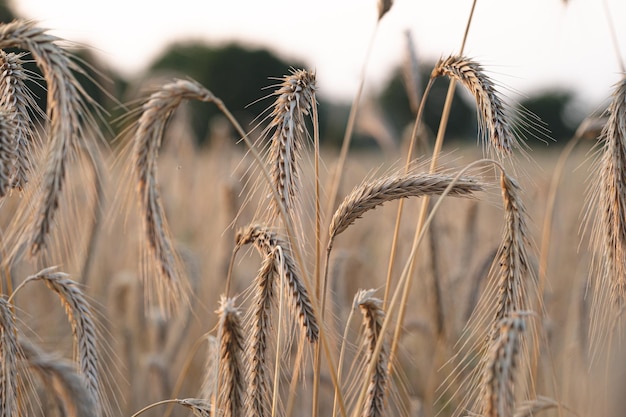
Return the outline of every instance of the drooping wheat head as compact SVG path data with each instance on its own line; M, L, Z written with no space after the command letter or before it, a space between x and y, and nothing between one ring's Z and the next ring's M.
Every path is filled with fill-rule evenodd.
M59 45L60 39L48 34L46 30L38 27L31 21L17 20L7 24L0 25L0 49L15 47L29 51L42 72L47 86L48 94L47 101L48 137L49 144L46 153L46 165L41 192L35 207L35 216L30 230L26 236L31 253L36 256L45 247L58 208L66 176L67 166L79 145L90 134L97 134L96 120L86 105L91 104L98 110L98 104L91 99L77 80L75 74L85 72L71 58L69 53Z
M497 156L505 156L510 154L513 149L520 148L511 126L505 104L498 92L494 83L485 73L481 65L465 56L450 56L444 59L440 59L433 70L431 75L432 79L442 76L446 76L458 81L474 96L478 110L480 134L487 148L494 151Z
M313 313L313 309L309 295L302 281L295 261L292 255L291 248L289 242L277 233L262 225L251 225L242 229L237 232L236 241L238 246L253 243L261 255L265 258L272 256L275 263L274 267L278 277L284 279L289 289L289 294L294 310L298 317L302 328L310 342L314 342L318 340L319 334L319 326L316 318Z
M47 268L27 278L22 285L35 280L43 281L49 289L58 295L70 322L74 340L75 357L80 371L85 379L86 387L95 400L95 406L92 414L98 416L103 410L99 363L98 342L98 334L95 317L91 307L86 297L74 281L67 278L67 274L55 271L55 268Z
M27 75L23 68L23 54L7 53L0 49L0 108L4 109L14 122L15 130L12 148L5 148L10 160L10 173L11 187L21 191L28 181L33 165L33 153L37 138L35 134L33 117L43 116L33 97L32 93L26 85Z
M187 80L176 80L164 85L147 99L141 109L141 114L134 127L133 162L134 175L137 181L139 199L148 253L142 265L142 276L145 280L149 299L156 296L160 307L167 310L179 302L184 285L181 281L179 263L171 241L170 233L159 193L157 174L157 159L167 124L173 113L184 100L197 100L210 103L215 100L214 95L196 82ZM147 270L155 259L157 263L156 279L147 279Z

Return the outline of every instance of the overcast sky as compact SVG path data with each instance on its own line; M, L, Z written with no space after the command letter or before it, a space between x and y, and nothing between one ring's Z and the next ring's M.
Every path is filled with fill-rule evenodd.
M21 15L38 20L58 36L93 46L115 68L127 75L137 74L159 53L167 42L185 39L200 39L216 43L237 40L256 46L269 47L280 54L302 60L316 69L321 93L331 97L349 100L355 92L360 71L377 18L376 0L113 0L99 1L70 0L12 0ZM620 76L620 69L612 41L602 0L568 0L567 5L561 0L478 0L465 52L483 65L497 82L526 96L546 87L568 87L580 92L581 99L593 105L608 97ZM472 0L396 0L391 10L383 19L378 30L367 73L368 88L378 88L389 75L390 70L401 62L405 45L404 33L408 28L412 33L420 60L435 60L440 56L458 52ZM606 0L614 22L623 22L626 18L626 0ZM618 23L616 28L619 47L626 48L626 27Z

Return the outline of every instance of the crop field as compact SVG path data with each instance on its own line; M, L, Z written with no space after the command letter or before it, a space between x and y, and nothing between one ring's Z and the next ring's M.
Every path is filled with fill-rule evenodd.
M341 148L321 146L315 71L295 67L289 74L270 74L276 81L257 129L244 128L221 99L193 79L172 77L139 89L118 121L124 128L111 141L108 123L76 77L85 70L63 43L33 22L20 20L0 25L0 407L2 416L215 416L234 417L531 416L619 416L623 406L623 315L626 287L626 81L616 85L605 112L586 119L565 146L527 146L526 138L550 136L532 114L516 111L479 62L460 54L441 57L414 103L423 103L436 79L473 97L479 126L475 146L445 142L450 100L442 107L440 128L431 134L422 127L422 107L416 108L415 122L392 153L375 148L350 148L361 96L355 96ZM211 126L209 146L195 145L185 107L191 101L205 102L221 111L220 120ZM22 67L26 61L38 64L47 93L47 109L40 109L25 82L35 76ZM392 4L380 1L379 21Z

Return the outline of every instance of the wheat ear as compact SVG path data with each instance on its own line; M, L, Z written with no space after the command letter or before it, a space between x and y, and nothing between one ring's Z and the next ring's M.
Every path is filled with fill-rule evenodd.
M32 156L35 141L34 124L31 116L37 115L41 112L38 107L31 92L26 86L27 74L23 68L22 54L8 53L0 50L0 107L9 113L15 125L15 137L12 149L7 148L7 152L12 160L11 181L11 187L21 191L28 180L33 165Z
M489 143L497 155L506 155L519 146L508 120L506 108L493 82L485 73L481 65L464 56L450 56L446 59L441 58L431 73L431 78L446 76L459 82L474 96L478 110L480 130L483 138Z
M482 415L486 417L513 417L515 409L514 387L515 383L515 372L517 364L517 358L520 348L522 334L525 329L525 323L521 317L514 315L501 320L499 324L498 335L490 349L488 360L484 369L483 382Z
M503 172L501 176L501 185L505 216L505 229L503 239L492 268L498 277L496 309L493 324L497 325L501 320L508 316L514 311L524 310L528 311L532 309L528 296L535 280L534 275L530 276L528 247L530 246L530 239L526 221L527 216L525 208L520 198L520 188L515 180Z
M607 111L609 117L600 136L600 155L592 171L593 180L589 189L587 221L591 219L592 235L591 243L594 252L592 276L598 277L592 307L592 340L606 340L606 333L621 314L626 296L626 77L615 88L612 101Z
M225 417L240 417L243 413L244 397L245 390L244 369L241 356L244 348L244 339L239 312L234 303L234 299L230 298L222 298L218 312L219 316L219 337L220 350L219 373L219 393L217 409L221 410Z
M10 111L5 108L0 108L0 198L5 196L10 187L11 179L15 158L15 141L17 130L15 119Z
M20 356L20 349L17 334L17 330L11 304L4 297L0 297L0 383L0 405L1 409L0 414L3 417L9 417L18 416L19 412L18 407L17 363Z
M157 159L166 126L172 114L183 100L193 99L205 102L211 102L215 100L214 95L196 82L187 80L176 80L162 86L159 90L153 93L143 105L141 115L136 123L134 136L133 165L138 183L138 192L143 219L145 234L151 254L158 264L157 281L146 282L148 287L156 287L156 293L160 307L169 306L170 301L175 304L181 291L180 273L170 236L163 208L161 204L157 176Z
M313 312L313 308L307 290L302 282L294 259L291 252L291 248L289 242L281 237L276 233L264 226L258 225L251 225L238 231L236 236L237 246L253 243L261 255L266 258L272 255L275 263L274 268L277 273L285 280L288 286L294 309L297 313L301 325L309 341L314 342L318 340L319 334L319 327L318 322Z
M300 162L302 150L306 143L307 130L305 124L305 116L310 114L311 107L315 105L316 80L314 71L294 70L291 74L283 78L279 89L274 93L277 97L271 114L273 118L267 130L274 130L268 156L268 164L271 168L272 185L279 196L279 202L273 201L269 219L275 219L280 212L276 204L281 204L287 213L297 212L296 203L299 197L300 181Z
M365 360L366 368L372 361L376 363L374 371L370 377L368 383L367 394L362 413L362 417L380 417L384 415L385 394L388 381L388 355L384 346L376 353L376 347L379 340L383 336L381 331L384 318L384 313L382 309L382 300L373 297L374 290L361 290L355 298L355 302L360 309L363 315L363 326L367 348Z
M453 177L437 174L415 173L396 174L365 183L354 188L352 192L346 196L333 215L329 229L329 241L328 248L332 247L334 238L345 230L359 218L367 212L387 202L403 198L431 195L439 195L452 183ZM482 186L476 180L469 178L459 178L450 190L449 195L458 196L468 196L474 192L483 190Z
M248 383L246 401L246 410L248 415L254 417L265 417L269 415L270 373L266 357L267 349L269 345L271 329L270 314L274 296L274 277L276 273L275 260L275 253L273 252L264 257L259 271L255 279L254 288L251 336L247 340L246 352L247 356L247 373Z
M67 163L77 148L79 141L84 140L86 124L95 129L95 121L87 108L87 104L93 104L98 108L76 79L74 72L83 73L82 69L70 59L69 53L59 45L60 39L48 34L46 30L38 27L31 21L18 20L0 26L0 49L15 47L28 50L42 71L46 82L48 91L47 106L49 145L47 152L47 165L43 181L43 187L39 203L36 207L36 216L29 239L30 252L35 256L44 248L57 210L66 175Z
M26 342L22 341L20 345L28 365L35 370L40 377L45 388L53 393L63 411L63 415L69 417L92 417L96 412L98 403L92 392L87 389L87 383L82 375L76 373L73 364L62 359L47 354L30 342Z
M31 281L43 281L47 287L58 295L69 319L72 329L77 360L81 372L85 379L88 390L96 401L93 415L99 415L102 410L101 401L98 352L97 345L97 330L93 312L85 296L74 281L67 278L67 273L55 272L54 268L46 268L34 275L28 277L16 290L14 294L18 292L19 288Z

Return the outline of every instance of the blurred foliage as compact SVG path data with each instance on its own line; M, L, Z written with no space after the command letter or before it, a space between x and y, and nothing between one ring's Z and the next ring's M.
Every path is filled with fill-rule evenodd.
M576 111L574 92L566 90L549 90L539 92L513 105L515 117L513 121L517 131L524 135L530 146L534 146L536 142L551 143L553 139L560 143L572 136L583 116ZM397 68L378 97L387 119L396 131L400 132L408 126L414 124L415 116L411 108L401 68ZM477 133L476 112L472 97L462 88L457 88L452 106L447 132L447 136L453 140L457 139L475 141ZM424 109L424 123L431 131L436 132L449 84L443 80L437 80L431 90ZM428 80L434 63L430 66L421 67L421 80Z
M250 129L269 114L266 110L275 102L272 94L280 82L277 78L289 74L290 68L306 68L302 63L294 61L287 62L266 49L250 49L237 44L214 47L203 43L177 43L168 47L149 69L150 73L171 73L176 76L192 78L207 88L223 101L244 128ZM218 109L211 104L192 102L190 106L193 130L201 144L206 140L211 118L219 113ZM320 123L324 112L320 108Z
M574 105L574 94L572 91L560 90L549 90L539 92L521 101L517 107L518 112L522 117L521 121L525 122L531 129L539 133L543 129L547 129L547 134L558 143L565 143L568 139L572 137L578 125L582 120L582 115L577 112ZM533 139L531 135L526 135L531 143ZM525 116L529 111L533 116ZM532 127L533 123L537 127ZM538 140L543 140L541 136Z
M195 79L221 98L245 129L249 130L267 119L274 100L273 93L280 82L278 78L289 73L291 68L307 68L302 62L284 60L266 49L251 49L234 43L221 46L213 46L199 42L178 42L168 46L146 71L151 74L163 74ZM582 116L575 111L573 92L564 90L541 91L515 105L516 113L522 116L516 125L532 142L534 137L544 141L547 132L558 142L571 137ZM82 71L75 74L84 89L104 111L109 122L125 112L116 100L123 98L129 82L109 68L88 49L72 50ZM397 67L376 98L384 121L391 129L391 134L399 144L403 132L415 122L415 112L410 103L401 67ZM447 128L447 141L460 139L475 141L477 130L476 112L472 97L461 88L457 88ZM340 146L350 109L350 103L328 102L318 96L321 140L332 146ZM433 85L425 107L423 119L425 127L432 132L437 131L448 88L448 80L437 80ZM211 119L220 112L213 104L192 102L190 106L192 129L199 144L207 140ZM29 80L28 85L44 112L46 108L45 83L37 66L28 53L24 57L26 70L41 77ZM14 1L0 0L0 22L9 22L18 16L14 12ZM357 131L352 146L371 146L374 142ZM420 66L419 79L428 81L434 62ZM114 130L123 126L109 123ZM23 52L13 49L5 52Z
M383 88L379 96L380 103L388 120L397 132L402 132L406 127L414 124L416 115L412 111L405 83L403 77L402 68L397 68ZM476 113L472 103L468 102L467 95L463 94L462 89L457 88L455 92L455 98L452 104L450 116L446 131L447 137L453 140L471 137L474 141L477 130ZM443 80L436 80L432 87L424 109L423 122L428 129L433 132L437 131L449 84ZM420 78L428 81L433 65L425 65L420 67Z

